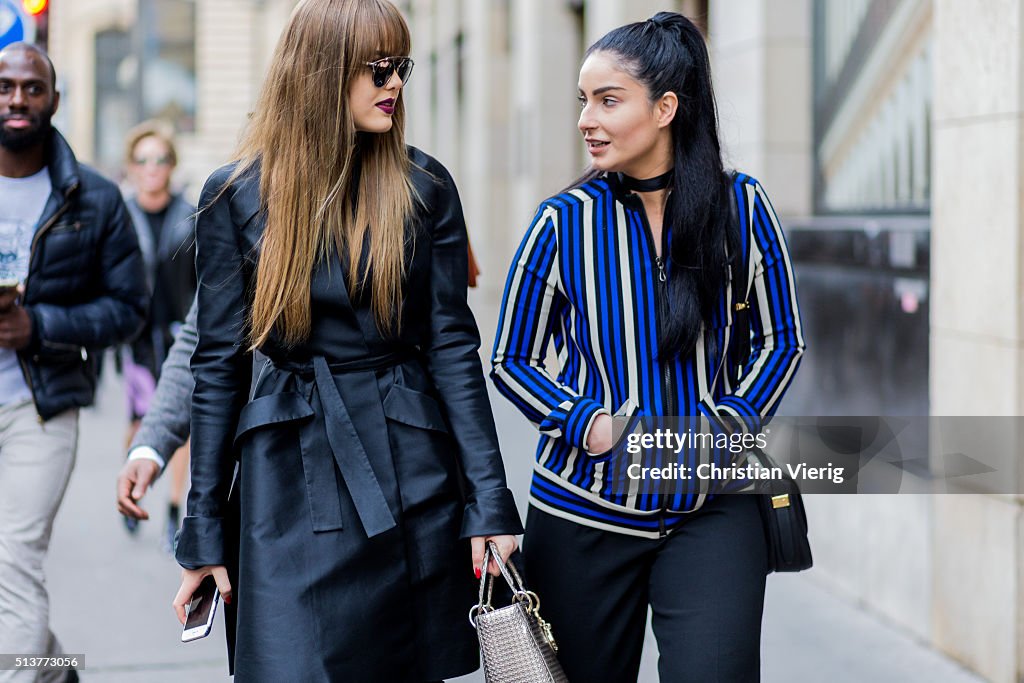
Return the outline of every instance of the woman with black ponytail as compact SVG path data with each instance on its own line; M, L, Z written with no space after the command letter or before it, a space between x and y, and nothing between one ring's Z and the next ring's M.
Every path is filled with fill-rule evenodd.
M636 681L649 606L659 648L661 681L747 682L759 679L759 644L767 559L757 502L753 496L716 494L698 474L663 481L636 475L613 437L613 417L690 416L709 420L717 434L759 433L794 376L804 347L792 269L778 219L761 185L747 174L723 172L708 54L701 31L680 14L661 12L649 20L614 29L587 50L579 77L580 128L592 161L589 171L568 189L542 203L516 255L508 278L492 362L494 383L541 431L523 551L529 580L541 597L560 646L559 657L571 681ZM691 467L723 454L708 448L681 448L678 462ZM731 338L750 337L750 355L727 364ZM749 325L733 325L736 306L749 302ZM557 376L544 365L551 340L559 355ZM740 219L733 218L731 194Z

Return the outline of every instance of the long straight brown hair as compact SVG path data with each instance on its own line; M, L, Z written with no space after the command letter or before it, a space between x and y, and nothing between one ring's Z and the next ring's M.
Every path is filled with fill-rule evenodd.
M288 346L307 340L311 326L311 282L314 265L329 255L333 245L348 262L347 286L354 298L369 281L371 305L378 328L385 334L396 332L400 316L406 220L414 209L410 165L404 142L405 98L397 97L391 131L381 134L357 133L348 100L351 79L369 71L365 63L383 56L410 54L410 31L399 11L388 0L303 0L295 8L274 53L253 114L236 154L238 165L227 185L258 163L261 170L260 198L267 217L261 245L248 338L253 348L261 346L274 332ZM368 257L361 259L368 232Z

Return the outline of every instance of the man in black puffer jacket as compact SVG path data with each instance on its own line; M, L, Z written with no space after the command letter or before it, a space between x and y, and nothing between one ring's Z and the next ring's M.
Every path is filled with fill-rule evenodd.
M143 325L148 297L139 245L117 187L77 161L64 138L49 124L59 102L53 66L42 50L20 42L0 50L0 652L55 657L63 651L48 626L48 601L42 570L53 520L60 505L75 460L79 408L93 403L96 380L96 360L104 347L130 339ZM0 681L35 680L36 671L0 672Z

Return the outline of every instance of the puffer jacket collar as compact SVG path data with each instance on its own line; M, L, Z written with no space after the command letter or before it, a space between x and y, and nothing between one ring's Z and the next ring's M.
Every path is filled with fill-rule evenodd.
M80 185L79 168L77 160L71 148L59 131L52 129L51 136L47 149L47 166L54 192L67 199Z

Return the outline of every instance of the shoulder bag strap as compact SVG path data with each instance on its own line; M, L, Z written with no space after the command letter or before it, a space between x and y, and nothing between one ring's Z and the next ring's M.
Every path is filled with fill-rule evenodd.
M737 171L725 172L730 213L730 229L734 231L737 237L738 253L729 255L731 278L733 314L732 334L727 352L728 362L731 366L729 375L735 383L739 381L741 371L749 359L751 351L750 338L750 321L749 290L747 284L748 258L749 252L747 236L744 223L741 218L737 201L735 184L737 179Z

